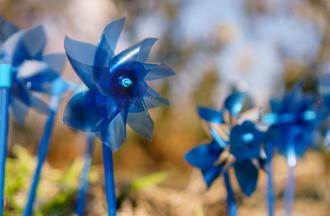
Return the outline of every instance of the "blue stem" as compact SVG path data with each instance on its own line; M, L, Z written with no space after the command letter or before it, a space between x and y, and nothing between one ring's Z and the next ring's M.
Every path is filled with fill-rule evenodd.
M51 103L55 106L50 110L47 121L45 125L43 133L39 144L38 157L37 165L35 171L30 188L30 189L27 202L24 210L23 213L24 216L30 216L32 215L34 203L36 198L37 190L39 184L42 168L47 155L48 149L49 144L52 133L53 128L56 118L56 111L58 103L58 98L53 98Z
M86 198L88 187L88 176L92 160L93 148L94 139L94 135L90 134L88 134L87 137L87 148L86 150L84 164L81 176L81 181L77 199L76 214L79 216L83 216L85 211Z
M6 160L7 150L8 130L8 110L10 95L10 89L6 88L0 88L0 101L1 105L0 110L0 198L1 196L0 205L0 215L3 215L4 201L4 196L5 176L5 170Z
M224 175L224 181L227 193L227 197L228 215L231 216L237 216L237 208L234 193L231 184L230 179L230 175L229 177L228 171L225 171L223 175Z
M272 147L268 147L271 148L267 154L267 198L268 212L268 216L274 216L274 211L275 199L274 194L273 175L273 151Z
M288 172L286 188L284 196L285 206L285 214L286 216L290 216L292 215L292 211L294 199L295 187L295 165L288 165Z
M115 188L114 175L113 166L112 151L107 145L103 144L103 157L104 167L105 183L106 197L108 209L108 216L116 216L116 199Z

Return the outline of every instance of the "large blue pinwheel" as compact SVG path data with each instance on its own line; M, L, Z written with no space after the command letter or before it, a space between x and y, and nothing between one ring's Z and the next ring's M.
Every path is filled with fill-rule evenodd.
M255 191L260 167L263 167L264 161L262 146L264 139L264 133L259 130L253 122L249 120L252 116L247 114L252 112L252 105L247 94L242 92L237 92L230 95L224 102L224 108L220 111L204 107L199 107L198 112L201 118L206 122L211 135L213 139L209 144L200 145L194 148L185 155L185 159L193 166L201 170L205 181L208 187L222 174L224 175L225 184L227 191L227 196L229 215L236 215L236 206L233 192L231 187L230 178L228 174L228 169L231 165L234 168L236 177L240 186L241 190L245 195L249 196ZM250 111L242 112L245 108L249 108Z
M58 97L68 89L69 85L60 78L61 72L64 65L65 55L61 54L55 54L43 55L46 42L46 36L42 26L39 26L25 30L20 30L14 25L0 17L0 65L1 111L1 115L4 121L1 121L1 135L0 133L2 158L1 168L1 197L3 197L3 183L5 160L6 156L8 127L8 106L13 117L18 123L23 124L29 108L33 108L38 111L50 115L40 144L40 148L46 151L39 151L39 161L42 164L44 156L40 157L40 154L45 155L48 144L50 133L54 119L52 113L56 111ZM33 93L39 93L53 97L53 102L50 107L42 100ZM0 213L3 211L3 202L1 202Z
M148 58L150 50L156 39L152 38L145 39L133 46L115 55L114 52L118 39L124 25L124 19L118 19L107 25L104 30L97 46L90 44L73 40L67 37L65 39L65 50L68 58L76 73L88 88L88 90L77 94L69 101L64 114L64 122L72 128L76 130L92 133L101 138L104 148L104 152L105 169L112 169L111 158L111 150L116 150L124 143L126 136L126 123L134 130L145 138L150 139L152 135L153 127L153 122L147 110L159 106L168 105L168 101L147 85L146 81L158 79L175 74L166 64L158 64L146 62ZM108 202L109 215L115 215L114 193L112 194L112 200ZM106 180L108 184L113 182L112 174L108 176L106 171ZM107 194L111 193L109 190Z
M312 95L307 95L302 92L303 83L301 82L294 86L292 90L285 94L281 100L273 99L270 101L271 113L266 114L263 118L265 123L268 123L270 126L267 133L268 135L268 141L266 146L267 158L272 158L273 150L275 149L286 158L288 166L288 174L287 185L285 195L286 215L291 215L292 205L293 205L294 187L294 170L298 159L304 155L307 150L315 146L318 134L318 130L324 113L320 108L319 104L316 97Z

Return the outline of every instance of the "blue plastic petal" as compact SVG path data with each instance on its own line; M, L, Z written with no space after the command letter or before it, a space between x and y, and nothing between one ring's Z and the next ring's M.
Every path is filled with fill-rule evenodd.
M12 64L14 66L19 66L22 62L26 60L33 59L40 60L43 52L46 41L45 33L41 25L24 31L20 31L11 36L8 40L7 39L1 48L1 52L3 56L1 61Z
M108 64L109 59L113 56L115 49L117 43L121 32L124 26L125 22L125 18L120 18L122 19L118 19L108 24L103 31L100 41L98 46L103 50L105 50L107 54L106 59L107 57L106 61Z
M236 160L257 159L260 157L261 148L261 144L262 144L264 139L263 134L262 132L257 129L253 123L249 121L245 121L240 125L236 125L231 129L230 134L230 152L235 156Z
M66 58L65 54L57 53L53 53L55 54L48 54L43 56L42 61L44 61L46 64L60 75L64 69L65 64L66 60Z
M121 52L112 59L111 64L111 68L115 68L122 64L126 62L135 61L146 61L149 55L151 47L155 43L157 39L153 38L146 38L144 40Z
M247 196L250 196L256 189L258 177L258 169L250 160L246 160L246 161L237 162L234 164L234 168L237 179L242 192Z
M39 98L31 94L29 96L30 104L29 104L31 107L32 108L39 112L46 114L48 114L50 110L50 109L46 102L45 102Z
M225 108L231 115L236 116L242 111L244 105L244 101L247 97L247 94L244 92L237 92L233 93L225 99L224 106Z
M147 72L146 77L145 75L145 80L154 80L161 79L166 77L175 75L175 73L170 67L165 64L157 64L147 63L143 63L144 66Z
M16 26L8 21L2 17L0 15L0 45L9 37L15 33L19 30Z
M200 170L202 171L202 173L204 181L206 184L208 188L212 185L217 178L222 172L223 170L223 166L221 165L213 167L212 168Z
M144 111L140 112L130 112L128 113L127 122L130 128L132 129L143 137L149 140L151 140L153 132L154 125L152 120L148 112L146 105L145 105L143 100L139 100L139 104L141 104L140 106L144 108Z
M108 124L114 116L118 114L119 110L114 105L108 106L108 99L99 95L98 96L91 91L85 91L75 94L69 101L65 109L64 114L63 121L69 126L74 129L83 131L88 132L99 132L107 128Z
M28 52L31 59L41 59L42 55L43 52L47 41L45 32L43 26L40 25L29 29L25 31L23 38L24 42L24 46L25 46Z
M150 108L148 107L152 108L158 106L166 106L170 104L168 100L169 99L167 99L163 97L157 92L153 89L149 87L147 87L146 91L146 95L144 97L145 102L147 107Z
M201 106L198 106L197 109L199 116L204 120L211 123L217 123L219 124L224 123L223 114L223 113L213 109Z
M28 112L28 106L24 104L24 103L17 99L13 97L12 99L11 97L11 103L10 107L11 115L16 122L21 125L23 125L25 124L25 120Z
M93 45L76 41L66 37L65 40L65 50L68 58L72 66L77 74L87 87L92 90L97 91L98 87L97 81L99 76L104 72L108 71L108 68L103 66L98 66L94 65L94 61L95 53L97 48Z
M217 143L213 142L209 143L211 144L202 144L195 147L191 150L185 154L185 160L190 164L195 167L202 169L207 169L213 167L216 161L218 160L219 156L223 150L224 149L221 149Z
M126 136L126 127L127 111L122 111L113 118L110 122L107 128L104 129L101 133L101 135L102 143L106 145L112 149L114 151L119 149L121 145L125 142Z

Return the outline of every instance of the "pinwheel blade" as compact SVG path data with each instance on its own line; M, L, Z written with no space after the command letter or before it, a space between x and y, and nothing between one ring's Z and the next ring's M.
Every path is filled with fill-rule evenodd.
M40 24L39 26L38 26L25 30L23 38L23 42L27 52L30 57L30 59L41 59L42 55L43 52L47 41L46 36L44 29Z
M143 137L149 140L151 140L153 132L154 126L153 122L149 114L145 104L143 100L139 100L139 103L142 108L143 106L143 111L141 112L130 112L128 113L127 122L130 128L132 129Z
M218 166L217 166L207 169L202 170L202 173L204 181L209 189L210 188L213 183L222 172L223 171L223 167L224 166L220 165Z
M154 80L161 79L167 77L176 75L175 74L175 73L170 67L165 64L157 64L147 63L143 63L144 66L147 72L145 78L145 80Z
M0 45L8 38L19 30L15 25L8 21L4 18L0 16Z
M111 68L115 68L124 63L134 61L142 61L140 62L146 61L149 55L151 49L153 45L156 41L158 39L152 38L147 38L142 41L123 51L114 57L111 62Z
M118 41L118 40L124 26L125 22L125 18L120 18L122 19L118 19L108 24L103 31L98 47L106 51L107 55L106 57L108 61L113 55Z
M45 102L39 98L31 94L29 96L30 104L31 108L32 108L41 113L48 114L50 110L50 109L46 102Z
M110 121L110 122L107 128L105 128L101 133L101 137L103 145L104 144L110 148L114 151L119 149L121 145L125 142L126 136L126 127L127 111L123 111L119 113Z
M64 69L66 58L65 54L57 53L56 54L52 54L44 55L42 60L51 68L55 71L60 75Z
M197 109L198 113L201 118L207 122L220 124L223 123L224 123L223 113L216 110L201 106L198 106Z
M234 92L236 93L232 93L229 97L227 97L224 103L224 106L225 108L231 115L236 116L242 111L244 104L244 100L246 99L247 95L246 93L242 92Z
M194 148L187 153L186 152L185 159L186 161L193 166L202 169L207 169L214 166L216 161L218 160L219 156L223 150L221 149L217 143L213 142L209 143L211 144L205 144L199 145Z
M94 60L96 49L96 47L90 44L79 42L66 37L65 40L65 50L68 58L72 66L77 74L84 83L89 89L97 91L98 87L97 80L103 73L108 71L108 67L98 66L94 65Z
M77 94L70 99L65 109L64 114L63 120L67 125L76 130L79 130L87 132L100 132L103 128L107 126L108 122L108 117L106 107L104 110L98 106L99 104L95 101L95 97L91 91L84 91ZM112 108L111 115L115 115L119 112L113 107ZM104 111L107 114L103 114Z
M252 194L256 189L258 177L258 168L253 164L251 160L246 160L244 161L236 162L234 165L235 174L242 192L247 196L251 196Z
M16 122L21 125L23 125L25 124L25 120L28 112L28 108L27 105L26 105L19 100L13 97L11 100L11 105L10 107L11 115Z

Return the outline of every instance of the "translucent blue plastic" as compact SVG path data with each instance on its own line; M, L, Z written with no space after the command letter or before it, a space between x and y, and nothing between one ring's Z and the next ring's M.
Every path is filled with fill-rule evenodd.
M63 80L60 77L62 71L65 63L65 55L61 54L50 54L44 55L43 53L46 43L46 37L45 32L42 26L38 26L24 30L20 30L12 24L0 16L0 36L1 40L0 55L0 63L4 63L12 65L12 76L11 93L12 97L10 101L10 110L13 117L18 123L23 124L28 108L32 108L42 113L48 114L49 110L49 106L41 99L34 94L34 92L44 94L49 96L60 95L69 89L69 85ZM34 64L32 68L30 68L30 75L26 76L25 75L23 63L30 62L35 62L36 60L40 64Z
M253 122L249 121L244 121L238 124L241 114L253 103L246 92L234 92L225 99L224 105L222 110L215 110L210 108L199 106L197 109L200 118L207 123L210 134L214 140L209 144L203 144L196 147L189 151L185 156L186 161L193 166L201 170L205 182L208 187L222 174L227 172L228 167L233 167L241 190L246 196L250 196L255 191L259 173L259 169L264 167L265 159L262 155L262 150L261 146L265 139L264 133L259 130ZM225 177L225 181L228 192L228 196L231 196L231 187L228 177ZM228 197L228 201L231 207L229 208L237 208L233 197ZM228 155L228 151L236 160L230 161L228 157L223 155ZM235 215L236 209L230 209L232 215Z
M156 40L155 38L147 38L116 55L114 51L121 32L123 28L125 19L122 18L114 21L107 25L104 30L97 45L80 42L66 37L65 42L65 51L72 66L77 74L89 90L85 92L73 96L66 107L64 115L64 122L74 129L87 132L92 132L102 139L103 143L110 147L112 150L116 150L124 143L126 136L126 122L136 132L147 139L151 139L153 128L153 123L148 112L148 109L169 104L168 100L159 95L158 93L148 86L146 80L152 80L174 75L174 71L164 64L146 63L152 47Z
M288 150L291 145L292 149L296 157L302 157L307 150L315 145L315 139L318 134L318 129L322 119L322 113L316 103L316 99L310 95L304 94L302 92L303 83L299 83L290 91L285 94L281 100L273 99L270 101L270 105L275 121L271 125L268 131L269 137L272 141L271 143L277 148L280 153L288 159Z

